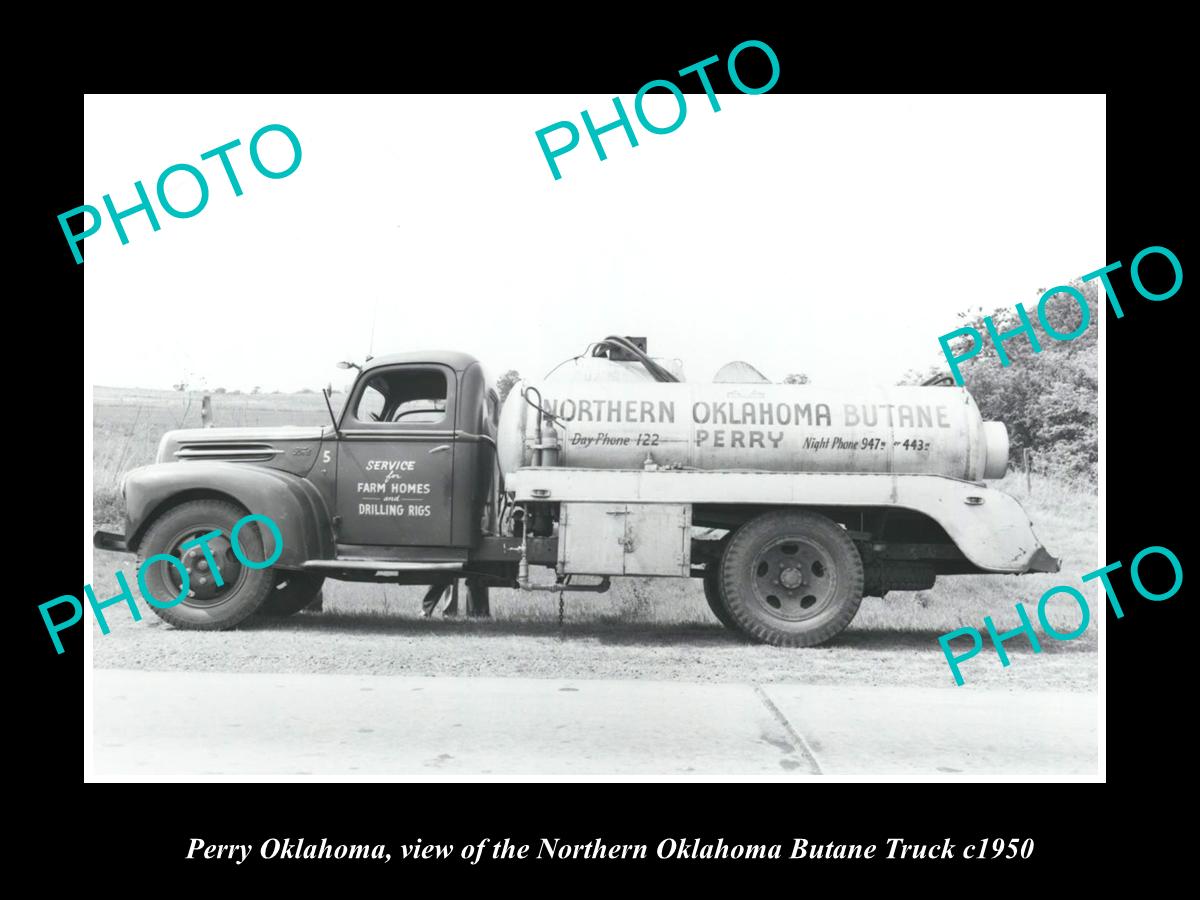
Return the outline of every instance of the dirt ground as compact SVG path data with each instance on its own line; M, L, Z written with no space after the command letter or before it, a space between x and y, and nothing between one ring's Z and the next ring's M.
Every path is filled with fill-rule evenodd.
M704 682L792 682L849 685L901 685L955 688L937 639L947 628L900 627L900 619L909 613L874 597L865 599L859 615L843 635L824 646L796 651L746 643L727 632L710 614L697 583L679 581L671 597L669 622L655 616L653 604L641 605L645 587L615 584L614 597L567 601L564 629L558 630L556 595L508 597L515 592L492 591L493 620L479 621L419 616L420 589L326 582L324 613L305 613L282 621L255 619L231 632L184 632L164 624L144 606L142 622L132 622L124 607L111 607L110 635L104 636L94 623L94 665L101 668L299 673L324 672L445 676L498 676L653 679ZM1042 652L1035 655L1025 637L1007 644L1012 664L1004 669L990 649L963 665L967 685L1018 691L1049 688L1077 691L1096 689L1097 661L1094 627L1081 639L1066 642L1042 641ZM134 564L131 556L96 551L96 588L102 598L118 592L111 572L120 567L132 582ZM367 589L383 597L374 603L362 600Z

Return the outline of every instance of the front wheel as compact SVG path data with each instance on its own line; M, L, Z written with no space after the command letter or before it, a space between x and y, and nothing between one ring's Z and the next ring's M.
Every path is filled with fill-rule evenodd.
M242 565L233 550L230 538L233 527L245 514L245 510L230 502L206 499L182 503L159 516L148 528L138 547L139 572L146 559L159 554L167 554L181 560L188 573L189 590L179 603L163 608L148 603L156 615L173 626L184 629L214 630L233 628L258 611L277 582L273 569L255 569ZM145 570L144 579L150 594L160 603L169 603L182 593L182 580L178 567L160 559ZM240 529L238 539L243 556L251 560L265 559L262 537L256 522ZM217 529L222 533L207 543L214 562L210 564L200 545L184 550L182 545Z
M863 587L863 568L860 555L844 529L824 515L802 511L782 511L763 514L746 523L734 533L721 560L720 572L725 601L731 616L752 639L779 646L805 647L823 643L841 632L855 616L861 602Z

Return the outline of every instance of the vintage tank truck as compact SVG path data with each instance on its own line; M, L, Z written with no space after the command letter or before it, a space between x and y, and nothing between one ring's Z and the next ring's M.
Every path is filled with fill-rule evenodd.
M287 615L308 605L326 578L432 585L466 582L468 613L487 614L489 586L560 592L606 591L612 576L699 578L714 615L729 629L756 640L792 648L818 644L838 634L853 618L863 597L926 589L942 574L1057 572L1060 564L1040 545L1019 502L983 482L1005 475L1008 459L1007 431L1002 423L984 422L969 392L953 386L890 387L858 392L744 379L714 383L687 383L627 338L607 338L539 383L518 383L501 407L476 358L457 352L406 353L375 358L362 365L341 413L324 427L218 428L171 431L162 437L155 464L130 471L122 484L127 512L125 534L95 533L97 547L136 552L141 560L162 553L183 557L192 589L179 605L154 611L179 628L231 628L256 613ZM282 552L272 569L241 566L228 545L229 528L246 513L267 514L281 529ZM181 584L174 566L159 563L147 568L147 585L157 598L178 596ZM216 529L225 535L210 544L224 580L216 586L203 555L180 545ZM273 534L257 525L244 528L241 545L249 556L275 554ZM553 569L554 579L530 579L530 567Z

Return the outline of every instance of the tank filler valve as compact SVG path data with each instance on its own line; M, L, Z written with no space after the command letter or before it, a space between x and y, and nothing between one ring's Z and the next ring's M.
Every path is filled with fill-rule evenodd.
M538 447L541 451L541 466L554 466L558 465L561 444L559 434L550 420L546 419L541 430Z
M524 507L520 507L517 511L521 513L522 525L520 550L521 554L518 566L518 575L517 580L519 589L529 590L529 568L527 556L527 552L530 523L525 520L529 517Z
M518 583L521 588L527 590L529 585L529 567L525 547L523 544L521 550L522 550L520 560L518 566Z

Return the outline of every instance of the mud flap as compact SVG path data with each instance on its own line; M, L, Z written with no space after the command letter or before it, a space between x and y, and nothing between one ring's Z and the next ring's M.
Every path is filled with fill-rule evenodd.
M1027 571L1036 572L1056 573L1060 571L1061 567L1061 559L1051 556L1047 550L1043 547L1039 546L1028 563Z

